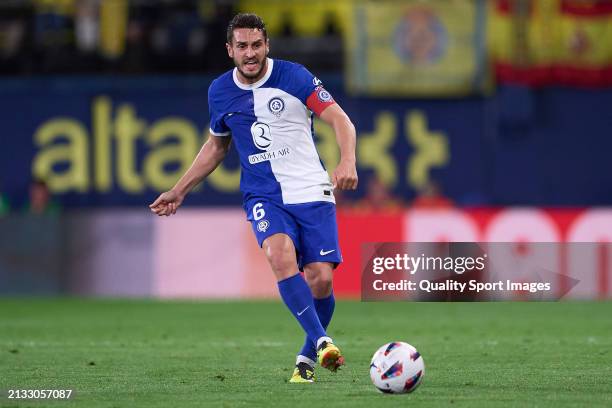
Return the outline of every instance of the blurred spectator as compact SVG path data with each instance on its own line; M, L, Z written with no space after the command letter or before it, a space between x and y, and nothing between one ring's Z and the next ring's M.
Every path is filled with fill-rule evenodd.
M25 207L26 213L37 215L55 215L59 213L60 208L58 204L51 199L51 194L45 181L40 179L34 179L30 185L29 190L29 200Z
M98 47L99 37L99 4L98 0L81 0L76 5L75 24L76 44L78 49L83 53L87 54L95 52Z
M233 67L224 46L227 25L236 12L240 2L233 0L33 0L29 1L0 1L0 74L12 75L86 73L163 73L196 72L219 73ZM338 14L331 11L322 16L322 26L318 33L299 33L295 24L296 15L279 7L275 9L281 21L280 35L272 37L272 57L293 60L306 64L315 72L340 71L343 66L343 40Z
M76 59L74 67L77 71L94 72L100 69L100 60L98 52L99 46L99 31L100 27L99 20L99 0L82 0L76 3L76 7L74 21L75 29L74 29L76 49Z
M31 30L28 23L31 18L31 12L29 8L22 4L15 4L10 7L8 5L0 11L0 73L13 74L17 74L26 70L27 61L32 58L28 55L28 37Z
M357 202L355 208L360 210L371 211L377 211L390 212L402 210L404 206L401 200L393 195L389 189L376 175L372 175L367 182L365 196Z
M443 195L442 190L438 182L431 180L426 185L419 193L412 203L412 208L425 209L446 209L451 208L455 205L451 200Z
M227 53L225 45L226 41L226 30L228 24L236 13L233 3L226 1L216 1L214 10L207 20L205 29L206 45L203 53L203 57L206 61L206 68L211 71L220 72L232 68L233 64Z
M314 36L299 35L296 30L292 19L292 15L287 12L282 12L279 35L271 39L271 54L273 58L288 59L309 66L310 69L320 72L325 71L342 71L344 59L338 56L342 56L344 51L341 32L334 14L330 13L325 14L324 19L322 32L318 35Z
M293 22L291 21L291 17L289 13L285 11L285 12L282 13L281 22L280 35L281 37L290 38L295 37L295 31L293 26Z
M195 2L179 1L166 8L164 14L154 29L152 39L153 50L158 58L157 65L165 70L171 71L179 65L183 71L192 71L201 70L205 61L203 53L207 40L202 21L200 17Z
M74 27L73 18L74 7L71 1L65 0L52 1L48 0L37 0L33 2L34 8L34 38L35 66L38 71L43 73L60 72L69 70L74 62L73 31Z
M152 59L153 51L152 35L156 22L159 18L160 12L158 8L147 6L145 2L143 5L130 4L129 14L129 18L126 35L126 48L122 60L122 71L126 73L146 73L156 66Z

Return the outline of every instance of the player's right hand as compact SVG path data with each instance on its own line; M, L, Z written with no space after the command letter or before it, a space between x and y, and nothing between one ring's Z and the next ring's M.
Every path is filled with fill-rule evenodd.
M170 189L169 191L162 193L153 203L149 205L151 211L159 216L169 216L176 213L178 207L182 204L184 197L175 191Z

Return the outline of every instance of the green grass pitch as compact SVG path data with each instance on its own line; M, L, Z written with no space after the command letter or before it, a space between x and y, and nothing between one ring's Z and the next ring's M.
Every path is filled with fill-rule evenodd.
M330 333L346 355L347 366L336 374L317 369L318 382L314 384L291 384L287 382L302 339L301 330L280 302L187 302L51 299L46 300L0 299L0 407L253 407L381 407L388 406L439 407L595 407L612 405L612 304L604 302L516 303L376 303L338 302ZM380 345L393 340L407 341L418 348L425 360L426 372L423 383L412 395L382 395L370 383L368 368L371 355ZM75 389L75 396L69 401L8 400L7 389Z

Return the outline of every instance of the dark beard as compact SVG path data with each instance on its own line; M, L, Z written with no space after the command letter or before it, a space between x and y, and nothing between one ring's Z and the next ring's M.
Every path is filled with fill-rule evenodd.
M257 78L262 72L267 65L265 62L265 58L260 65L260 69L256 72L252 74L248 74L246 73L236 64L235 63L236 67L243 77L250 79Z

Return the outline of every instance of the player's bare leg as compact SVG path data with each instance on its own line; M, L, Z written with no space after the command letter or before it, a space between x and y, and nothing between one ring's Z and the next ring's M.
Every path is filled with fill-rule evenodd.
M275 276L277 281L281 281L290 277L291 277L297 273L297 262L295 248L292 240L288 235L279 233L272 235L264 240L262 246L267 259Z
M314 262L304 266L304 273L306 281L308 284L315 299L322 299L332 295L333 271L333 265L329 262Z

